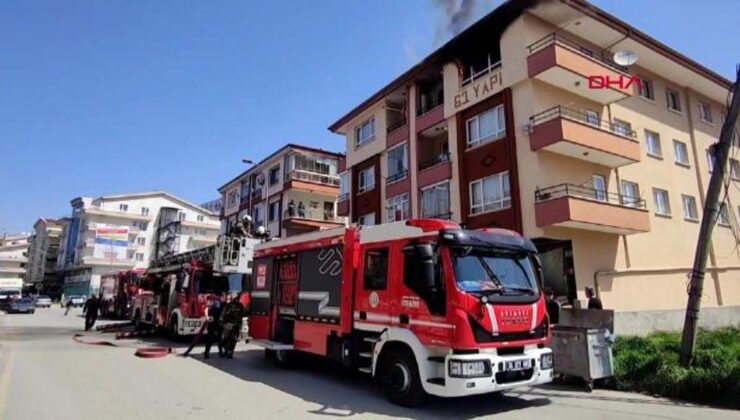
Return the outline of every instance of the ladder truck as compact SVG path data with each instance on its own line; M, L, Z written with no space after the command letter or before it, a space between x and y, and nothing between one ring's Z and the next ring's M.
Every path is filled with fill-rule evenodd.
M140 280L145 270L128 270L104 274L101 278L101 285L99 295L101 303L100 312L102 316L113 319L128 319L130 316L131 300L138 292Z
M234 234L220 236L216 245L162 257L152 260L141 282L141 290L132 300L131 319L139 329L147 328L165 330L172 337L197 334L204 322L206 309L212 300L227 292L243 290L243 283L239 281L238 290L231 290L228 276L235 274L248 277L251 273L251 264L253 248L260 240L250 235Z
M252 311L249 321L251 342L265 348L266 354L279 366L291 365L299 352L329 359L372 376L391 402L407 406L419 405L429 395L452 397L493 392L550 382L553 375L549 325L542 288L542 276L536 248L531 241L514 232L501 229L466 230L449 220L419 219L376 226L341 228L319 231L259 244L255 247L254 270L250 287Z

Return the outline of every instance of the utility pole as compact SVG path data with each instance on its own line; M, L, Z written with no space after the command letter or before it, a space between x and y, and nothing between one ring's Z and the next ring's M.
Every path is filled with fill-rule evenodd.
M702 293L708 254L712 232L717 219L720 203L718 202L725 177L730 150L735 132L735 125L740 113L740 66L738 66L729 109L721 131L719 142L714 146L714 158L713 171L708 188L704 210L690 283L688 299L680 351L680 364L686 368L691 364L695 347Z

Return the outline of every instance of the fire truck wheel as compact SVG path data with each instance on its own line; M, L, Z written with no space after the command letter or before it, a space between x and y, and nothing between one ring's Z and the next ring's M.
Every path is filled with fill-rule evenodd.
M295 356L291 350L274 350L274 356L273 361L275 365L281 368L290 368L294 367Z
M382 356L381 363L379 367L378 378L381 388L389 400L394 403L402 406L411 407L418 406L424 402L426 395L421 382L417 364L413 355L408 349L401 347L394 347Z
M171 338L177 338L179 337L178 330L178 320L177 315L173 314L171 317L168 332Z

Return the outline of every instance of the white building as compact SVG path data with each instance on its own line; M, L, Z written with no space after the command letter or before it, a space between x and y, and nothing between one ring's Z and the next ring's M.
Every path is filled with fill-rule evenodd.
M0 237L0 290L9 289L16 289L20 290L23 286L26 272L26 267L28 259L29 235L4 235Z
M41 290L43 283L58 283L56 277L56 264L62 232L64 224L69 221L65 218L60 219L44 218L39 218L34 225L34 234L30 237L30 241L28 251L28 263L26 273L26 282L36 285L37 290Z
M215 244L219 233L220 225L218 215L187 201L165 192L164 191L104 196L97 198L80 197L71 201L73 211L69 222L63 230L61 243L57 261L57 270L62 273L64 280L63 290L66 295L98 293L101 274L118 271L147 268L151 258L199 248Z

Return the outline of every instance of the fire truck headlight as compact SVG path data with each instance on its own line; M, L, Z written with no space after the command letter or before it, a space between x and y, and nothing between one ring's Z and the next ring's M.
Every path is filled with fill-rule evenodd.
M486 377L491 376L491 366L489 361L485 360L474 360L470 361L456 360L449 360L449 376L452 377L464 378L479 377Z
M541 356L541 360L540 365L541 365L541 369L551 369L553 366L553 360L552 353L546 353Z

